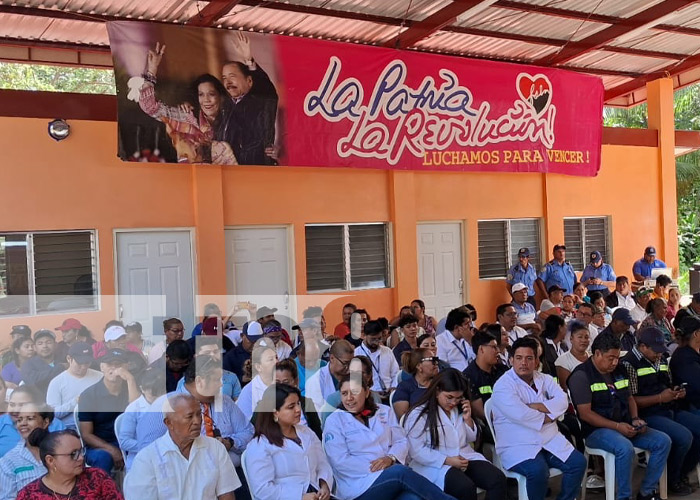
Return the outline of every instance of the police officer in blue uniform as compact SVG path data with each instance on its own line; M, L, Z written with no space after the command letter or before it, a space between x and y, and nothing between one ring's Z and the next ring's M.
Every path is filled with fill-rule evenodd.
M538 276L537 285L544 297L547 296L547 291L551 286L556 285L563 289L566 294L573 294L573 289L576 282L576 275L570 263L565 260L566 252L566 245L556 244L553 249L553 259L546 264Z
M599 251L594 251L590 253L590 262L585 268L581 276L581 282L587 286L588 292L588 296L597 291L602 293L605 298L609 295L611 286L615 286L615 282L617 278L614 271L610 265L603 262L602 256Z
M634 279L639 282L643 282L646 279L650 278L652 274L652 269L657 268L665 268L667 267L664 261L656 258L656 250L654 246L645 247L644 256L633 264L633 271Z
M518 255L519 263L512 266L508 271L506 281L506 286L508 291L512 296L512 286L517 283L524 283L528 288L528 297L527 301L536 307L535 300L535 283L537 279L537 273L534 267L529 262L530 252L528 248L519 248Z

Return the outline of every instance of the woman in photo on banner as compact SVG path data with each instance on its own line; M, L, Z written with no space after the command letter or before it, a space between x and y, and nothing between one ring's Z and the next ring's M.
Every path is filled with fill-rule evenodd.
M214 140L218 135L217 131L226 124L232 105L226 89L218 79L210 74L202 74L191 84L191 92L196 98L194 107L183 105L176 107L167 105L156 99L155 93L156 75L165 51L165 45L156 42L155 49L149 49L146 58L146 66L137 97L139 105L144 112L155 119L165 123L167 132L177 152L178 162L191 163L210 163L226 165L237 165L238 163L231 147L227 142Z

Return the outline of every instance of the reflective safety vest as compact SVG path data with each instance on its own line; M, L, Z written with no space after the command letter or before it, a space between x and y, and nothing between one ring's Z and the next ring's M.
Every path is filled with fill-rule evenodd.
M630 394L628 377L625 369L619 365L611 374L612 386L609 386L602 374L596 368L590 356L589 359L575 368L571 375L577 371L584 371L589 382L592 395L591 404L592 411L607 419L617 422L631 423L631 417L628 403ZM581 420L582 431L585 437L598 428L596 428Z
M657 370L644 356L641 360L635 356L634 352L630 351L621 360L622 364L630 366L637 373L637 391L636 396L653 396L658 394L671 387L671 378L669 372L669 368L666 360L662 359ZM657 415L663 415L671 417L672 403L659 403L648 407L639 409L640 417L644 418L648 416Z

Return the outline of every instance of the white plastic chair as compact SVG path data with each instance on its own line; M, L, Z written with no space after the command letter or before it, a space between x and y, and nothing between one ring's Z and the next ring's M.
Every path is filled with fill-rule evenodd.
M502 465L498 454L494 448L493 459L493 464L501 470L507 478L517 479L518 487L518 496L519 500L529 500L526 484L526 477L516 472L505 469ZM497 443L497 439L492 420L493 400L489 399L484 405L485 418L494 439L494 443ZM561 470L554 468L550 468L550 478L563 474Z
M115 421L114 426L115 434L120 445L120 450L122 453L123 460L126 461L127 452L121 449L121 430L123 422L124 413L118 415Z
M603 458L604 464L605 500L616 500L615 487L616 483L615 476L615 454L601 449L590 448L586 446L584 455L587 462L589 456L599 456ZM660 497L664 500L668 498L667 487L667 467L666 465L659 482L659 489ZM586 470L582 484L581 500L585 500L586 496L586 482L588 475L588 470ZM634 449L636 454L645 453L648 463L650 452L635 447ZM699 482L700 480L700 464L698 468Z
M80 423L78 417L79 411L78 404L76 404L76 405L73 412L74 420L76 428L76 432L77 432L81 442L82 446L85 447L85 444L82 437L80 429Z

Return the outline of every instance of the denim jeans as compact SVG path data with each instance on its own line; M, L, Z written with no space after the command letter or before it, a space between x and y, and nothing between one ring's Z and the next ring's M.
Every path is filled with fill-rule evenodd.
M541 450L534 459L529 459L514 466L509 469L526 477L527 492L529 500L544 500L547 492L549 479L549 471L551 467L561 470L563 474L560 493L557 497L558 500L575 500L579 492L584 474L587 467L587 463L583 455L575 449L566 461L562 461L546 450Z
M615 454L615 476L618 489L616 499L627 499L632 498L632 489L631 484L636 458L635 447L645 450L650 452L645 475L640 488L640 493L646 495L658 489L659 480L664 470L671 446L671 439L665 434L650 428L630 439L613 429L599 428L591 433L586 439L587 447L600 449Z
M388 499L405 500L455 500L445 493L433 483L429 481L423 476L415 472L407 466L397 464L385 469L369 488L369 489L354 500L384 500Z
M110 453L105 450L96 448L86 448L85 461L88 466L100 468L108 474L111 474L114 465L114 461ZM119 447L119 443L109 443L118 448Z
M669 482L674 484L694 470L700 459L700 416L687 411L676 411L671 418L663 416L650 416L645 419L650 427L666 434L671 438L672 445L668 460Z

